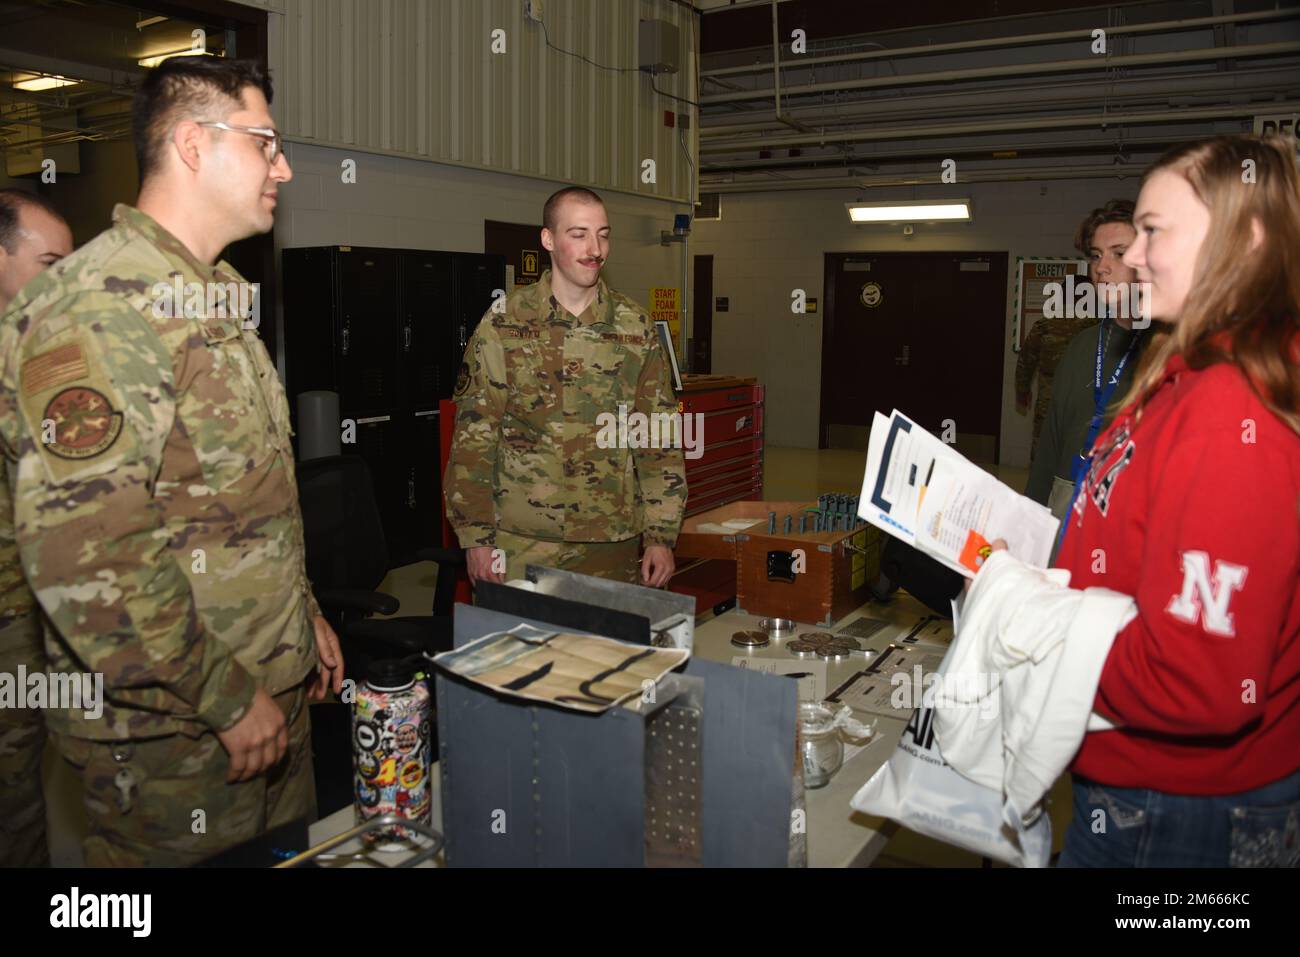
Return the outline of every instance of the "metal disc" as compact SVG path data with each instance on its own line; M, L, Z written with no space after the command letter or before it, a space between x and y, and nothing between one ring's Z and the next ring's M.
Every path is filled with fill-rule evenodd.
M777 618L762 618L758 623L758 628L773 638L780 639L793 635L795 628L795 624L792 620Z
M796 641L787 646L797 657L811 657L816 656L828 661L841 661L847 659L852 652L861 650L861 646L856 640L850 637L817 631L801 633Z
M767 635L760 631L752 630L734 632L731 638L731 643L736 646L750 648L756 648L763 647L769 644L770 640Z

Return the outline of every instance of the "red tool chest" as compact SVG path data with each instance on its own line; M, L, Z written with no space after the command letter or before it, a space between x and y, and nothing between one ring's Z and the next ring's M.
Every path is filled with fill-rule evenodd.
M698 443L694 449L688 449L685 463L688 489L686 512L688 516L732 501L760 498L762 492L764 387L754 379L707 375L684 375L678 406L682 416L700 414L699 429L692 423L692 434Z

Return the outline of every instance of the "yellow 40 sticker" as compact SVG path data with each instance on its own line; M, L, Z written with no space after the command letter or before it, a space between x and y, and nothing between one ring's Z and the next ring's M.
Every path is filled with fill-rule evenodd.
M396 758L388 758L382 762L379 773L374 779L374 783L383 786L388 786L396 782L397 778L396 771Z

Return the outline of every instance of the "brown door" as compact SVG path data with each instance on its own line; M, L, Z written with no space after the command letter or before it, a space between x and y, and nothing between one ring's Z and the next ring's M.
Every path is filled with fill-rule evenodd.
M939 437L952 425L958 450L975 461L996 462L999 454L1007 253L834 253L825 255L826 316L823 333L820 446L865 449L874 411L888 415L894 407Z
M692 319L693 347L689 362L689 370L694 373L707 374L711 372L711 343L713 308L713 255L695 255L694 260L694 286L692 298Z
M549 253L542 247L540 237L541 225L519 224L485 220L485 253L504 256L508 267L513 266L514 284L519 286L533 284L551 264Z

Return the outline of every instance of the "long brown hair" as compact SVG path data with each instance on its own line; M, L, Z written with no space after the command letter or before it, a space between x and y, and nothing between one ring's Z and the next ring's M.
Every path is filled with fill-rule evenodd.
M1198 254L1193 280L1182 312L1175 323L1154 325L1145 355L1122 407L1137 403L1137 414L1162 380L1168 359L1180 352L1191 369L1201 369L1221 361L1235 364L1268 409L1300 434L1300 251L1300 172L1297 168L1295 141L1279 136L1237 135L1217 137L1173 149L1146 171L1143 183L1160 170L1182 175L1211 214L1210 227ZM1255 220L1262 228L1262 243L1250 251Z

